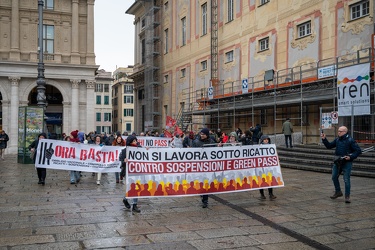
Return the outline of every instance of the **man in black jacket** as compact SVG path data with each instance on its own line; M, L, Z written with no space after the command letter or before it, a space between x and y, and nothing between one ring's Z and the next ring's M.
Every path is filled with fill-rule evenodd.
M200 131L199 136L199 138L195 139L192 146L193 148L206 147L214 147L216 146L216 142L210 137L209 130L208 128L204 128ZM202 195L202 201L203 205L202 206L203 208L207 208L208 204L208 195Z
M361 149L353 138L348 135L348 130L346 126L341 126L338 130L338 138L330 142L326 139L326 135L322 132L321 136L323 143L328 149L335 148L335 157L339 160L335 160L332 170L332 180L335 187L335 193L329 198L334 199L343 196L340 186L339 180L339 176L343 171L343 177L345 185L345 202L350 204L350 187L351 189L350 181L350 177L352 166L352 161L358 157L362 153Z

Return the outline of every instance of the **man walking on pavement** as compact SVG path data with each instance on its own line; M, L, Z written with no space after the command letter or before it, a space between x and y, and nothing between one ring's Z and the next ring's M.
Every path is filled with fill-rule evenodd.
M287 118L285 122L283 123L282 128L282 133L284 134L285 138L286 149L287 147L288 149L288 141L289 139L289 144L290 148L293 148L292 141L293 126L291 122L290 123L290 118Z
M338 137L331 142L327 141L325 133L321 133L322 142L328 149L335 148L335 159L334 164L332 170L332 179L335 189L335 193L329 198L334 199L343 196L340 186L339 180L339 176L342 171L345 185L345 203L351 203L350 196L350 190L351 186L350 182L350 178L352 166L352 161L358 157L362 153L361 149L354 139L348 135L348 130L346 126L341 126L338 130Z

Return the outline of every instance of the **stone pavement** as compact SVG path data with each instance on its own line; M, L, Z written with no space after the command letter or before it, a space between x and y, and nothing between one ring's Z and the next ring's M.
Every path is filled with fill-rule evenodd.
M200 197L140 199L139 203L142 213L134 214L124 208L122 201L124 184L115 184L114 172L102 176L102 185L98 186L90 173L84 173L81 182L76 185L70 185L68 171L54 170L47 170L46 186L37 185L36 171L32 165L16 164L16 155L6 155L5 161L0 161L0 250L29 249L179 249L338 249L375 249L375 179L352 176L352 204L345 204L342 196L335 201L329 198L333 190L331 179L329 174L282 168L285 187L274 190L277 200L258 201L259 191L252 191L210 196L208 209L201 208Z

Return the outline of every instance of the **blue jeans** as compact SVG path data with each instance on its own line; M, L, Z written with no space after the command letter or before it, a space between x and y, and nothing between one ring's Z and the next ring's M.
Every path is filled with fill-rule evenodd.
M352 166L352 162L351 161L347 161L342 167L342 170L343 178L345 186L345 197L351 196L350 195L350 190L351 186L350 182L350 178ZM334 163L332 170L332 180L335 187L335 192L340 192L341 190L339 180L339 175L340 175L338 166L335 164Z
M70 182L78 182L80 178L80 175L79 171L70 171Z

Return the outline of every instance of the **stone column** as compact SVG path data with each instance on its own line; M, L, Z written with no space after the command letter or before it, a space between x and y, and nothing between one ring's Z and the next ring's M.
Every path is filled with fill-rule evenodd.
M85 132L87 133L95 130L95 94L94 90L95 86L95 80L86 80L86 98L87 102L86 107L86 130Z
M79 0L72 0L72 26L71 55L71 63L76 64L80 64L79 45Z
M63 131L61 132L68 134L66 135L70 135L70 132L73 130L71 126L72 122L71 124L71 106L69 102L62 102L63 106Z
M95 0L87 0L87 47L86 60L86 64L91 65L95 65L94 43L94 4Z
M11 93L10 114L10 130L8 134L10 139L9 141L9 145L8 145L10 153L15 153L17 149L18 145L18 122L19 94L19 85L20 77L9 77L9 81L11 82Z
M12 0L11 21L11 43L10 56L10 60L15 61L20 61L20 39L19 41L20 33L20 29L19 8L19 0Z
M79 85L81 81L82 80L70 80L72 84L71 111L71 122L72 130L76 130L79 129L79 119L78 121L79 113Z

